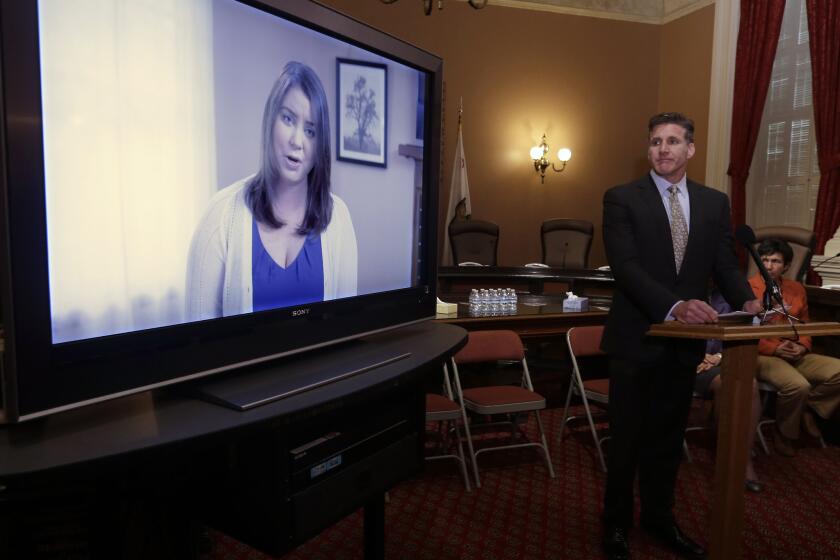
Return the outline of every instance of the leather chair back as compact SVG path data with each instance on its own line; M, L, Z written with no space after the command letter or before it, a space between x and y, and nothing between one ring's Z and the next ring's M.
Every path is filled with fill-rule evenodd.
M541 229L542 255L542 262L553 267L572 269L586 269L588 265L588 257L592 242L594 228L592 223L584 220L564 219L554 219L543 222Z
M786 241L793 248L793 258L784 278L804 282L816 244L816 236L813 231L795 226L768 226L754 229L757 242L756 246L764 240L774 238ZM750 278L758 272L753 260L749 258L747 274Z
M497 266L497 255L499 232L499 226L490 222L473 219L467 220L454 220L449 225L449 233L453 259L456 265L466 262L472 262L484 265Z

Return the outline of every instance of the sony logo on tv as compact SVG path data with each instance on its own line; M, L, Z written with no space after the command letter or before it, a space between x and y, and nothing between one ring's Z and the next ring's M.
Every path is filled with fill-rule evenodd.
M304 308L300 309L296 309L291 311L292 318L293 317L297 317L301 316L308 315L310 311L310 308Z

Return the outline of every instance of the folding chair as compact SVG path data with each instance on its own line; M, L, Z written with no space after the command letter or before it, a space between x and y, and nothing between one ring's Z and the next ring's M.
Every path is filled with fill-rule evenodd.
M757 426L757 434L762 448L768 456L770 453L769 447L763 434L762 428L766 425L771 425L776 423L775 418L769 416L770 412L770 405L771 397L777 393L777 387L765 381L758 381L758 386L761 397L761 402L762 416L768 415L768 417L763 417L759 422ZM826 444L823 437L819 437L820 447L825 448Z
M426 423L438 423L438 431L427 432L428 437L437 436L442 453L438 455L430 455L425 457L426 460L455 459L459 464L467 492L471 490L458 422L459 418L466 426L466 418L464 410L461 404L455 402L446 362L443 366L443 394L426 393ZM453 447L453 438L456 454L446 452Z
M710 394L702 394L695 391L692 396L692 410L689 415L689 422L691 421L692 413L695 413L694 408L694 403L699 402L705 411L706 404L714 400L713 399ZM688 425L685 430L685 434L694 431L700 431L714 429L714 423L710 420L705 420L693 425ZM687 463L692 463L693 459L686 440L684 437L683 444L683 449ZM710 413L704 413L705 415L710 416Z
M481 487L477 464L477 456L487 451L528 447L538 447L543 451L547 468L552 479L555 475L539 410L546 408L545 398L534 391L522 342L515 332L507 330L470 331L466 346L453 356L451 361L456 392L465 409L479 415L488 416L507 414L510 420L504 424L510 425L511 441L525 435L517 423L517 413L534 412L540 436L540 442L511 443L500 445L487 445L475 450L469 423L464 424L469 452L472 462L476 486ZM480 363L497 362L519 363L522 369L521 386L505 385L484 386L462 389L459 371L459 365Z
M606 473L607 469L601 443L610 436L600 437L599 439L589 404L590 400L606 406L609 401L609 378L589 379L583 382L578 361L579 357L603 355L600 345L604 327L600 326L571 327L567 332L567 343L572 362L572 374L565 402L564 410L561 422L559 441L562 441L563 436L567 423L579 417L574 416L569 417L568 412L573 392L581 398L589 426L597 451L602 470Z
M561 442L567 423L578 418L578 416L567 416L573 392L580 397L583 405L588 423L597 451L602 470L606 472L607 468L603 452L602 443L610 436L598 437L589 401L595 402L607 407L609 401L609 378L605 377L583 380L577 358L604 355L600 348L604 327L600 325L596 326L572 327L567 332L567 343L573 367L560 427L560 435L557 441ZM683 448L688 463L693 461L687 445L684 439Z
M757 425L757 435L762 448L765 454L769 455L770 453L768 445L763 434L762 429L765 425L770 425L775 424L775 419L763 416L769 412L770 398L776 391L776 387L764 381L757 381L758 387L761 397L761 403L762 417Z

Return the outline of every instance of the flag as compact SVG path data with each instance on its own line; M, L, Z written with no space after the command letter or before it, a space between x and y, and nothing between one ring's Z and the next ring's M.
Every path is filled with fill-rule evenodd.
M448 208L444 226L444 240L443 257L440 263L444 266L458 265L453 260L449 235L449 224L456 219L465 219L471 215L471 210L469 189L463 144L461 123L459 122L458 136L452 174Z

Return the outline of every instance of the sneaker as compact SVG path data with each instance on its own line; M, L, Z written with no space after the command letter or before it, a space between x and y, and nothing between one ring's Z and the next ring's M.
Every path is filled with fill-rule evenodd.
M819 427L815 415L811 410L807 409L803 413L801 419L801 424L802 428L807 434L815 439L820 439L822 435Z
M773 434L773 445L776 452L782 456L791 457L796 456L796 449L794 445L794 440L786 437L776 428Z

